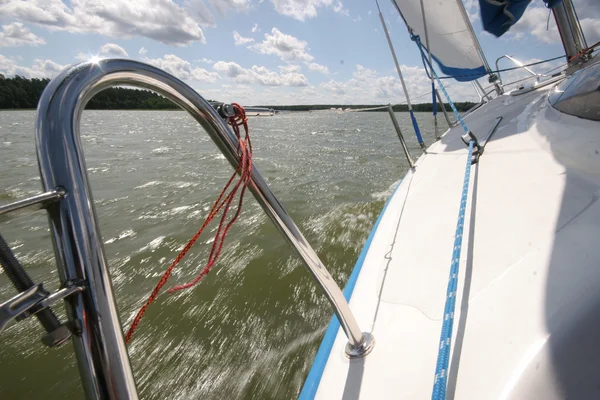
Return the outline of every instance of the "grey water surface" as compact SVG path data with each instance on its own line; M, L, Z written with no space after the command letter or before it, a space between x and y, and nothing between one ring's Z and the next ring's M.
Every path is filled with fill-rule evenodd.
M221 258L213 271L194 288L171 295L163 293L149 309L128 348L140 394L145 399L231 398L260 399L292 399L298 395L333 312L303 266L253 199L248 195L242 215L227 237ZM206 134L184 111L87 111L83 113L81 134L97 212L124 330L165 269L200 226L208 210L233 171ZM249 121L256 165L341 287L343 287L381 209L408 166L387 112L353 113L317 112L313 113L285 113L272 117L253 117ZM71 343L54 350L40 344L42 330L34 319L10 325L0 336L0 399L51 399L82 398L83 394ZM34 143L35 111L0 111L0 205L41 192ZM0 230L32 277L55 290L59 283L45 214L40 212L33 215L0 220ZM216 227L213 223L174 273L166 288L192 280L204 265ZM421 154L407 113L396 113L414 157ZM428 145L433 140L430 114L416 113ZM0 271L0 303L16 293ZM61 305L56 311L64 315Z

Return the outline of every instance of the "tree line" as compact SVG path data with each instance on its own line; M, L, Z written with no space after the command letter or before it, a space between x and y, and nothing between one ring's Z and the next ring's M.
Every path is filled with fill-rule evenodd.
M167 99L151 91L118 87L104 90L97 94L88 102L86 109L144 109L148 110L171 109L178 109L179 107ZM50 80L35 78L29 79L19 76L7 78L0 74L0 109L35 109L43 91ZM373 105L363 105L323 104L321 105L291 105L277 106L265 105L256 107L264 107L276 110L297 111L308 111L327 110L333 108L352 109L378 107ZM430 102L420 104L413 104L414 111L432 111L433 106ZM466 111L476 103L466 102L456 102L455 105L459 111ZM392 107L396 112L408 111L407 105L396 105ZM441 111L441 104L437 103L437 110ZM446 104L446 110L451 109ZM386 109L374 111L388 111Z
M147 109L151 110L166 109L178 109L179 107L167 99L151 91L117 87L106 89L95 95L88 103L85 109ZM0 109L35 109L42 93L50 80L37 78L29 79L19 76L12 78L6 78L0 74Z

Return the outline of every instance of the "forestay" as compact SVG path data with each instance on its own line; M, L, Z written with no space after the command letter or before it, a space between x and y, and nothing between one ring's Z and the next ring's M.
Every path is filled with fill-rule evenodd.
M423 0L423 8L426 14L428 40L433 59L437 62L442 72L453 77L459 81L472 81L487 74L486 65L479 51L479 47L474 36L460 0L448 1ZM427 48L422 9L420 0L392 0L412 34L419 36L423 45Z

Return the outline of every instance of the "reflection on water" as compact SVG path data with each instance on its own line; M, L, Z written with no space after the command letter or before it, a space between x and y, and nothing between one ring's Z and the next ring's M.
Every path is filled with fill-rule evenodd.
M238 223L231 229L218 265L197 287L171 295L165 293L149 308L129 348L140 393L146 399L223 398L292 398L298 395L332 311L298 260L253 200L248 200ZM82 140L122 321L127 326L163 271L201 223L232 170L202 129L184 112L85 111L82 121ZM342 114L318 113L293 113L250 119L255 163L335 278L343 286L386 198L408 168L387 113ZM51 350L40 345L41 328L32 319L6 328L0 338L0 398L59 399L83 396L71 345ZM7 203L40 192L33 138L34 111L0 111L0 156L2 163L0 202ZM59 287L45 215L41 214L0 221L0 229L33 278L51 288ZM173 274L172 285L189 281L203 266L216 228L213 224ZM420 154L407 115L397 113L413 154ZM0 273L0 302L15 294L6 277ZM423 131L431 132L428 114L419 115Z

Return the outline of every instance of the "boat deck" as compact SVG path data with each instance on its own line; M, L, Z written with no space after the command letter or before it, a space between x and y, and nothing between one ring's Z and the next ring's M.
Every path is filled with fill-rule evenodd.
M596 123L559 113L547 103L547 88L516 96L502 95L466 117L466 123L479 139L486 135L499 115L503 118L478 162L472 168L463 239L447 398L472 399L497 398L583 398L599 391L600 353L592 342L600 333L600 321L593 310L600 302L600 246L596 245L600 230L600 205L597 201L600 178L600 138ZM462 128L454 126L419 159L415 170L408 173L390 200L367 253L350 304L361 328L374 334L376 345L372 353L363 359L349 361L344 355L345 335L339 331L315 397L322 399L387 398L423 399L431 397L449 271L468 148L461 140ZM578 134L577 147L568 140Z

